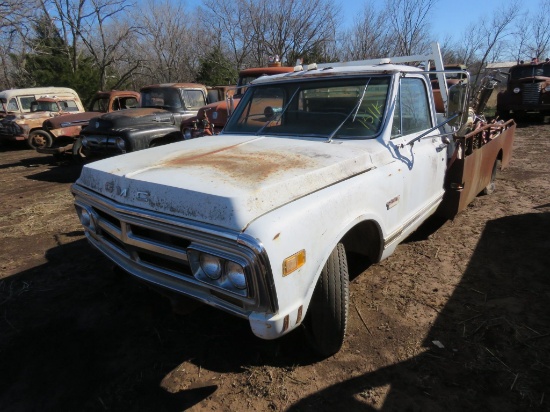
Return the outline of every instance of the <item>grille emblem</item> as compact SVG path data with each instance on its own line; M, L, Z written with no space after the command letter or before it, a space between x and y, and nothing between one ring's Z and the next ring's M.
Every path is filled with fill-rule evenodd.
M137 192L136 195L137 200L145 202L148 202L149 200L150 194L147 192Z
M117 186L116 189L117 195L124 197L127 197L128 193L128 189L127 188L123 189L119 186Z

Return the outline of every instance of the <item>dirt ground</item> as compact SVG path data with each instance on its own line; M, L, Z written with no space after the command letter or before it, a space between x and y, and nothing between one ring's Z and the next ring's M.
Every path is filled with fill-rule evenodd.
M429 221L384 262L370 266L351 256L352 274L349 331L342 351L323 361L310 354L300 330L276 341L263 341L253 336L247 322L205 306L185 316L173 314L167 300L131 278L111 271L111 264L87 244L73 208L69 188L79 175L81 165L55 161L50 157L16 146L0 148L0 411L238 411L247 410L334 411L505 411L550 410L550 124L532 123L517 128L512 166L498 174L496 193L478 198L451 222Z

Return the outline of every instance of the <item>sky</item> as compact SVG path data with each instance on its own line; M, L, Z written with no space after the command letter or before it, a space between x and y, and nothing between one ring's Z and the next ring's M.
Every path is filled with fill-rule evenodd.
M434 40L442 44L448 35L454 40L459 40L469 24L478 22L483 18L491 19L493 13L501 13L503 10L512 0L439 0L432 11L431 32L434 36ZM343 22L342 28L349 27L353 24L354 17L362 12L364 4L368 1L376 6L383 7L385 0L335 0L335 3L340 3L342 12ZM519 0L522 12L535 11L540 0ZM202 0L186 0L187 4L193 7L199 4L202 4Z
M451 36L455 39L459 39L465 29L469 24L477 22L484 16L489 16L488 20L493 13L500 13L509 0L439 0L432 12L431 31L436 37L435 40L441 43L447 35ZM359 14L367 0L357 0L353 3L346 1L342 1L342 9L345 24L351 25L355 15ZM525 11L535 8L539 1L537 0L520 0L521 4ZM383 5L385 0L368 0L376 5Z

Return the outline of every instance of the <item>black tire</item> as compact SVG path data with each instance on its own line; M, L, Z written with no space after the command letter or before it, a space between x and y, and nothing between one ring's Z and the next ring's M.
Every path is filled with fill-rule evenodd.
M494 163L491 175L491 179L487 186L482 190L481 194L486 195L490 195L494 193L496 188L496 184L495 183L497 171L500 169L500 160L496 159Z
M53 140L50 134L45 131L41 130L35 130L29 134L27 139L27 143L30 148L35 150L39 147L46 147L48 148L52 146Z
M511 118L510 114L510 110L497 110L497 116L501 119L505 121L509 120Z
M343 344L346 332L349 307L349 280L347 260L343 244L339 243L331 253L324 266L314 291L305 322L306 331L310 345L316 353L323 357L328 357L338 352Z
M524 111L515 111L513 115L513 117L517 124L518 123L523 123L527 121L527 113Z

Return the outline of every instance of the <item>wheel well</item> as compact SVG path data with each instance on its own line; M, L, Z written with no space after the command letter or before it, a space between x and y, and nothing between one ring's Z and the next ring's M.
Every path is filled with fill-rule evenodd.
M359 223L347 232L344 236L341 241L344 245L347 253L356 253L367 257L372 262L377 262L380 260L382 249L382 238L380 228L376 222L372 221L364 221Z
M54 139L54 136L46 130L42 128L38 127L36 127L34 128L29 130L28 136L29 135L34 132L39 131L44 133L48 135L53 139Z
M502 162L503 156L503 151L504 150L500 149L497 155L496 161L497 160L501 160Z

